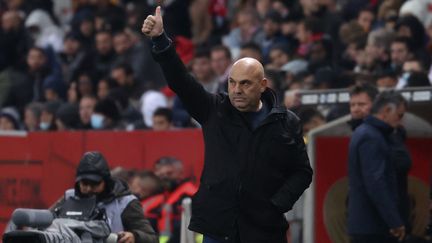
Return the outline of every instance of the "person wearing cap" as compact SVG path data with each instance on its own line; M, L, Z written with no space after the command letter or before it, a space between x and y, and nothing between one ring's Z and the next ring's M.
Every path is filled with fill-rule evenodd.
M110 171L107 161L101 153L96 151L86 152L82 157L76 171L76 178L74 188L66 191L64 197L57 202L51 209L54 213L59 211L69 197L86 198L95 195L99 207L105 210L108 223L112 232L118 234L118 242L123 243L157 243L157 236L147 220L144 217L141 205L137 198L131 193L126 182L112 177Z

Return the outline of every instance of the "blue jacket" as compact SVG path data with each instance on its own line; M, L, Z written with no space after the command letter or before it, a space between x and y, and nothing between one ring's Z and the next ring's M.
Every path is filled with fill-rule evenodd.
M392 127L380 120L372 116L368 116L365 120L363 124L356 129L352 137L349 148L349 189L348 212L348 230L349 234L388 234L390 228L394 228L404 225L398 210L399 201L398 194L395 164L390 160L391 150L390 137L393 131Z

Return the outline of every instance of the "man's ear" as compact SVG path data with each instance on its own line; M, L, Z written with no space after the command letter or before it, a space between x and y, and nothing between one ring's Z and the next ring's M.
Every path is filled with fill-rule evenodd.
M263 78L260 82L260 91L263 92L264 92L267 86L268 80L265 78Z

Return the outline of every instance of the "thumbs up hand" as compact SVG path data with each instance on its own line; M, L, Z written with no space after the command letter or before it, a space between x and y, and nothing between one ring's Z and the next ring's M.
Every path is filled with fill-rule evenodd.
M161 12L161 8L162 7L158 6L155 11L155 15L149 15L144 21L142 28L142 33L146 35L147 37L151 38L159 36L163 33L163 22Z

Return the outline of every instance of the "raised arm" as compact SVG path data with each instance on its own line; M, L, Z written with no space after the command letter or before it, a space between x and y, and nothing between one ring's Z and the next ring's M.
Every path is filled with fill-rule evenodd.
M145 20L142 27L142 33L152 40L153 44L153 57L160 65L170 88L177 94L192 117L202 124L206 121L212 108L216 101L216 96L206 92L202 86L190 75L183 63L177 54L171 40L167 36L164 32L162 15L160 7L156 7L155 15L149 15Z

